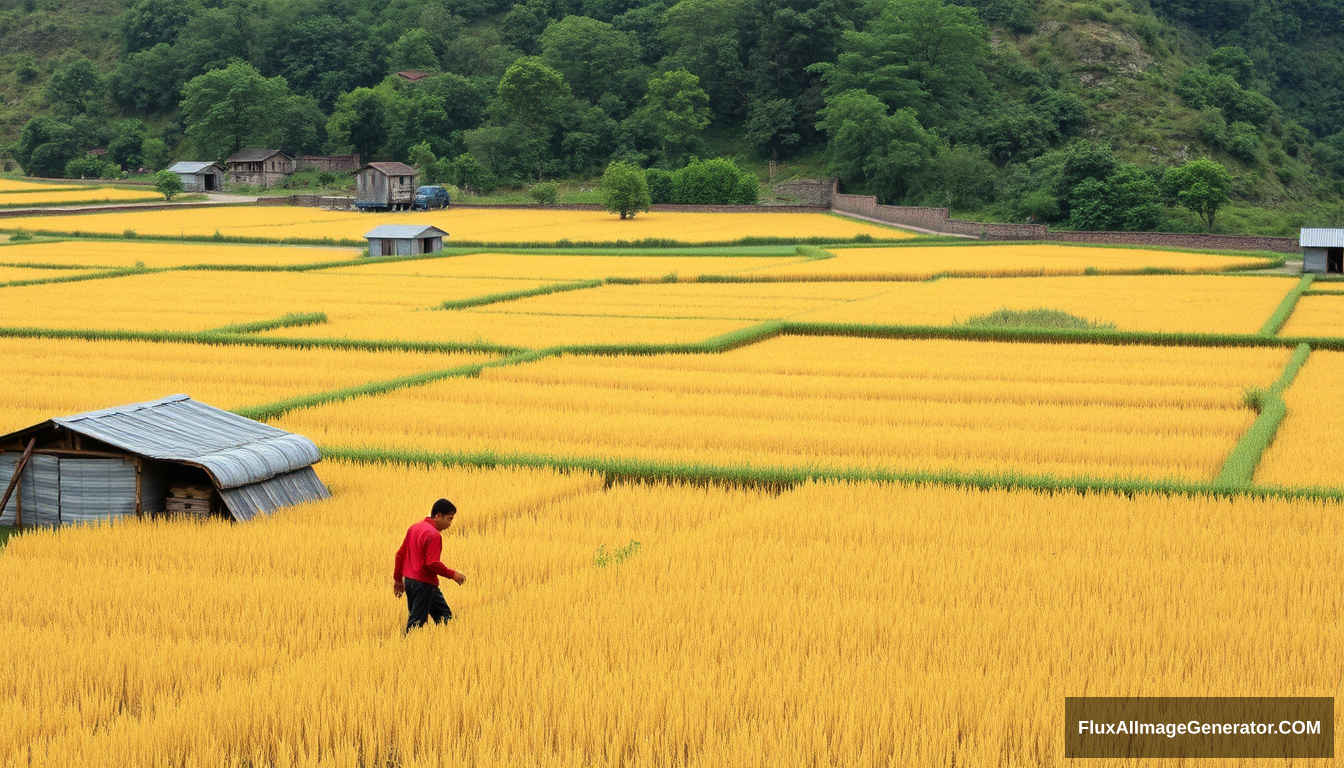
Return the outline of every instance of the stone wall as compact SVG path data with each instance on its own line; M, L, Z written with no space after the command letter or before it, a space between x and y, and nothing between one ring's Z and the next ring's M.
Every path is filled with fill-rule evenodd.
M296 166L299 170L310 168L329 173L352 173L360 167L358 155L354 154L346 155L320 156L301 156L296 159Z
M1177 248L1252 251L1269 251L1297 255L1300 251L1297 238L1289 237L1245 236L1190 233L1061 231L1048 233L1043 239L1062 242L1137 245L1148 245L1169 248Z
M1284 237L1246 236L1190 233L1061 231L1049 231L1044 225L989 223L973 222L951 218L947 208L880 205L873 196L837 194L833 198L833 210L896 225L937 233L965 236L988 240L1020 240L1150 246L1210 250L1262 251L1296 254L1299 250L1296 238Z
M815 178L811 179L797 179L776 184L773 188L774 193L779 196L795 199L805 204L827 207L831 207L835 195L838 191L839 180L835 178Z

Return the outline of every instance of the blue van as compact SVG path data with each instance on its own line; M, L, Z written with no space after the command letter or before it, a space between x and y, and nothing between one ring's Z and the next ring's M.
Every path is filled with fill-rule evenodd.
M443 186L421 186L416 191L412 208L418 210L427 210L445 208L450 204L449 192Z

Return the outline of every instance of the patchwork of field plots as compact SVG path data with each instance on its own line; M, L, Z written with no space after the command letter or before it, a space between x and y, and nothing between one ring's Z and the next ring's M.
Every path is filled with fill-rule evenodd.
M1280 335L1291 337L1329 337L1344 336L1344 295L1338 296L1305 296L1301 297L1288 321L1280 331ZM1317 286L1313 283L1312 290L1316 290Z
M430 371L442 370L491 359L490 355L320 349L296 349L123 341L28 338L0 338L0 393L0 434L57 416L102 408L109 405L149 400L180 392L225 409L262 404L310 393Z
M1127 248L1106 248L1033 244L1029 245L950 245L931 247L853 247L828 249L836 258L796 263L766 268L754 273L762 277L803 279L869 279L889 277L925 279L937 276L995 277L1031 275L1067 275L1129 273L1156 269L1180 272L1206 272L1264 267L1269 265L1269 259Z
M1154 268L1189 272L1246 267L1244 257L1066 246L834 248L835 259L791 246L469 254L368 262L355 249L119 240L5 244L0 260L0 434L56 416L182 392L309 436L328 453L317 469L334 498L239 524L161 518L26 532L1 540L0 766L676 766L1059 765L1061 698L1074 695L1340 696L1344 465L1334 449L1344 424L1327 406L1344 384L1344 337L1332 296L1295 296L1296 277L1106 273ZM649 214L629 223L585 212L458 209L444 214L454 238L499 241L736 240L742 237L889 237L893 231L823 215ZM376 223L409 217L237 207L27 219L23 227L92 231L286 238L357 237ZM444 561L469 579L444 588L457 620L402 636L406 607L391 592L392 556L406 528L443 496L462 509L445 539ZM1215 478L1282 407L1271 385L1290 371L1294 345L1262 329L1281 306L1282 336L1322 336L1285 396L1287 413L1249 488ZM1001 310L1054 310L1126 330L1183 333L1161 340L1109 333L1022 336L1013 325L987 334L962 323ZM497 345L493 354L406 351L397 341ZM953 263L994 276L913 282ZM77 282L7 285L56 276L88 277ZM79 586L53 598L52 575Z
M59 182L53 183L33 182L10 178L0 178L0 194L17 193L40 191L61 191L87 189L85 186Z
M718 355L611 358L568 357L485 371L479 378L447 380L366 400L355 400L289 413L277 423L330 446L451 452L492 451L572 457L609 457L676 464L942 472L952 471L1164 478L1211 480L1255 415L1240 402L1243 388L1271 384L1288 359L1285 349L1234 350L810 338L785 338Z
M204 265L237 266L275 266L280 267L355 260L362 253L359 249L291 246L272 246L153 242L126 240L67 240L54 242L30 242L10 244L0 250L0 263L29 263L66 266L133 267L165 268Z
M949 279L926 283L896 284L879 296L867 300L841 303L796 317L799 321L839 323L932 325L953 324L1003 308L1023 310L1042 308L1058 309L1092 321L1115 324L1119 330L1221 333L1255 333L1297 282L1283 277L1203 276L1144 276L1014 278L994 280Z
M863 484L808 485L782 493L674 486L604 486L600 477L529 470L433 470L332 464L320 467L336 498L245 525L146 522L28 534L11 540L0 563L9 596L0 606L0 633L10 662L0 667L0 762L36 766L158 764L167 757L195 764L681 766L1048 764L1061 760L1060 700L1067 695L1335 695L1344 648L1338 626L1341 517L1333 504L1242 499L1056 494ZM447 488L463 510L445 538L444 559L470 576L466 586L444 588L459 618L450 625L399 637L405 606L390 594L390 551L420 508ZM627 561L598 568L593 553L634 541L641 545ZM48 593L53 571L81 586L56 602Z
M360 240L371 228L381 224L431 224L450 233L452 242L552 243L558 241L593 242L636 241L650 238L694 242L736 241L748 237L849 239L861 234L881 239L902 239L914 236L904 230L821 213L649 213L625 220L603 211L533 210L522 216L517 210L455 207L432 212L409 212L374 214L290 207L217 206L165 211L132 211L86 215L7 218L0 226L6 229L20 227L35 231L116 234L130 228L142 235L170 236L214 236L260 238L271 240L302 239Z
M1337 487L1344 484L1340 477L1344 469L1344 416L1336 406L1344 389L1344 352L1315 351L1311 356L1285 397L1288 413L1270 448L1266 451L1255 477L1258 482L1285 486L1310 485L1325 487Z
M542 286L542 281L488 279L435 280L388 276L368 276L316 273L243 271L239 272L174 271L116 277L109 282L92 281L11 287L0 307L0 326L32 326L34 318L47 317L50 324L62 328L137 330L204 330L226 325L271 320L293 312L324 312L335 321L364 317L391 310L431 310L447 301ZM59 314L48 311L51 307L61 307Z

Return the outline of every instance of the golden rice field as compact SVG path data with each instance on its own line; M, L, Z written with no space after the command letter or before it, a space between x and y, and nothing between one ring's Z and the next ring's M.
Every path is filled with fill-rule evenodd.
M51 183L33 182L10 178L0 178L0 194L29 192L52 191L64 191L86 189L86 186L58 183Z
M752 274L763 277L809 280L832 279L879 279L888 278L925 279L940 275L971 277L1039 276L1121 273L1157 269L1185 272L1208 272L1270 266L1270 259L1130 248L1108 248L1032 244L1028 245L949 245L929 247L835 247L828 249L836 258L793 263L762 269Z
M553 242L564 239L579 242L608 242L654 238L693 242L735 241L747 237L848 239L864 233L878 239L903 239L915 236L903 230L823 213L650 213L623 220L612 214L597 211L531 210L522 215L517 210L452 207L432 212L367 213L334 211L297 207L260 207L231 205L160 211L137 211L61 216L21 217L0 221L0 228L39 231L121 235L128 228L142 235L171 236L221 236L283 240L292 238L358 240L379 224L430 224L451 233L446 242Z
M1280 277L1147 275L1137 276L1011 278L998 280L948 279L933 282L892 284L887 292L867 300L841 303L795 317L798 321L815 322L876 324L951 325L1002 308L1026 310L1045 307L1065 311L1089 320L1115 324L1119 330L1221 333L1256 333L1297 281Z
M1060 712L1064 695L1338 695L1344 636L1339 629L1342 518L1333 504L1162 496L1056 495L865 484L809 485L780 493L680 486L603 486L600 477L535 470L433 470L320 464L336 498L244 525L150 521L39 532L12 539L0 563L9 597L0 603L0 633L10 662L0 667L0 763L39 767L81 765L499 766L1061 765ZM388 588L391 554L405 527L447 488L463 510L445 538L444 561L470 575L467 585L444 590L459 619L449 626L399 636L405 609ZM623 564L596 567L593 553L634 540L642 546ZM51 600L52 572L79 586Z
M1311 283L1310 290L1315 291L1344 292L1344 281L1337 280L1327 281L1317 278Z
M0 250L0 262L72 266L129 267L140 265L152 268L168 268L207 265L240 266L292 266L354 260L363 252L353 248L149 242L129 240L67 240L54 242L30 242L9 244Z
M476 378L450 380L288 413L276 424L330 446L454 452L490 451L568 457L609 457L677 464L940 472L952 471L1211 480L1255 414L1241 402L1244 387L1268 385L1277 378L1289 354L1283 349L1195 349L785 337L714 356L560 357L526 365L488 369Z
M76 188L45 191L17 191L0 194L0 207L18 207L34 205L72 205L105 203L162 202L164 197L150 189L141 190L121 188L99 187Z
M329 449L367 449L370 462L317 464L334 497L239 524L159 518L0 535L0 723L0 766L392 767L1063 766L1062 698L1080 695L1343 696L1341 503L1305 498L982 489L947 484L955 476L1210 483L1256 419L1246 393L1280 379L1292 348L778 336L717 353L524 356L466 375L293 409L270 420ZM1297 282L1280 276L1138 275L917 279L949 258L996 273L1223 269L1238 257L1058 246L851 248L820 262L770 248L621 255L484 253L419 260L361 261L355 249L117 240L11 244L0 247L0 281L141 264L155 273L0 289L0 434L60 415L179 393L234 410L503 359L501 355L302 348L305 339L474 342L539 349L561 345L659 345L701 342L768 321L947 325L996 310L1051 308L1136 331L1256 333ZM861 225L831 216L657 214L627 222L585 214L456 209L447 214L453 238L508 241L825 236L816 227ZM1339 488L1331 397L1344 387L1344 352L1314 350L1286 396L1288 415L1255 474L1256 484ZM262 206L43 218L149 233L334 238L403 218ZM462 509L445 539L444 562L469 578L444 590L457 620L402 636L407 607L390 590L392 559L403 534L441 496ZM194 332L321 311L329 322L263 331L228 344L17 337L14 327ZM1343 335L1330 296L1301 298L1282 335ZM444 311L442 303L606 278L636 280ZM503 464L495 469L409 466L396 460L434 453ZM714 483L713 472L742 477L850 476L853 482ZM645 482L560 467L644 468ZM661 483L646 476L683 469L696 483ZM256 271L335 262L352 264L309 271ZM778 282L695 282L707 274ZM875 481L923 471L926 484ZM598 558L634 546L624 561Z
M322 338L411 342L484 343L515 347L541 348L560 345L679 344L701 342L755 325L758 321L715 318L646 317L635 319L620 316L558 315L507 313L493 308L507 304L450 311L427 311L395 309L366 313L351 319L334 319L329 323L262 332L259 336L291 339Z
M382 259L356 266L332 268L332 272L453 278L460 277L531 278L561 281L614 278L655 280L663 279L692 280L703 275L749 276L763 269L805 261L801 256L704 255L670 256L476 253L442 258Z
M200 331L227 325L274 319L295 312L325 312L334 321L356 319L391 311L414 310L428 312L445 301L539 287L544 281L489 279L463 279L450 281L389 276L368 276L291 272L254 272L171 271L118 277L107 281L89 281L8 288L0 310L0 326L23 327L36 326L89 329Z
M257 405L327 390L491 360L489 355L329 349L300 349L98 340L0 338L0 393L0 435L56 416L98 409L109 405L149 400L181 392L221 408Z
M1333 337L1344 336L1344 295L1339 296L1304 296L1300 298L1288 321L1280 331L1278 335L1290 337ZM1316 290L1317 284L1313 283L1312 290Z
M97 270L43 269L45 268L0 265L0 284L15 282L22 282L40 280L47 280L66 277L91 274Z
M1280 426L1273 443L1265 453L1255 475L1256 482L1274 485L1336 487L1341 485L1340 475L1344 470L1344 454L1339 447L1344 435L1344 418L1334 406L1344 390L1344 352L1318 351L1313 352L1285 397L1288 415Z

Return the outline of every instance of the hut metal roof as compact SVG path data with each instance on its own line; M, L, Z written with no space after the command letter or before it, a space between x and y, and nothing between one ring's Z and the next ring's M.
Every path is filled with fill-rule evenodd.
M260 482L310 466L320 460L319 450L309 439L193 400L188 396L178 394L155 400L51 419L57 424L69 430L148 458L192 464L204 468L219 488L229 489Z
M373 162L365 165L358 170L362 171L368 169L372 169L389 176L396 176L417 175L420 173L415 168L400 162Z
M226 162L231 163L244 163L261 162L274 155L279 154L285 154L277 150L262 148L245 148L235 153L228 158Z
M168 168L168 170L177 173L186 173L191 174L198 173L212 167L218 167L217 163L206 161L179 161Z
M413 239L427 237L447 237L448 233L436 227L427 225L412 225L386 224L375 227L365 235L365 239Z
M1299 247L1315 247L1319 248L1344 247L1344 229L1338 228L1302 228L1300 232Z

